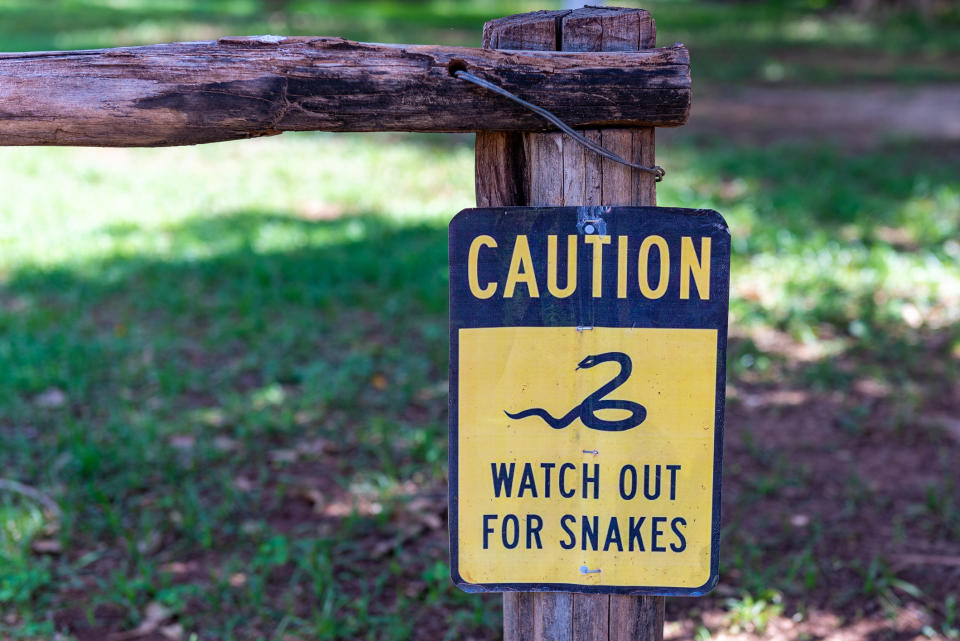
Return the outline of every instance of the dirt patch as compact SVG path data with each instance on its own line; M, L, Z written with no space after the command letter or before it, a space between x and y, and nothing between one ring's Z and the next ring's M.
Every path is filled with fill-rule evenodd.
M668 639L694 639L708 629L715 639L911 639L940 634L939 622L950 617L948 601L960 584L960 513L955 495L944 496L945 488L960 487L960 469L955 465L960 448L950 431L926 424L922 410L899 426L890 423L896 390L879 399L871 386L856 386L844 394L826 392L789 395L782 388L739 385L730 403L726 420L720 586L704 599L668 599ZM858 430L851 431L844 418L855 407L869 407ZM766 610L754 604L764 598L771 602ZM960 414L960 404L948 410Z

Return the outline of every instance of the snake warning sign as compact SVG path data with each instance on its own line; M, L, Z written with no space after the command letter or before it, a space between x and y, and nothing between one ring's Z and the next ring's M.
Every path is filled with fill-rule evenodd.
M730 236L723 218L714 211L648 207L556 207L464 210L450 223L450 529L452 578L465 591L559 591L698 596L710 590L717 582L721 459L728 301Z

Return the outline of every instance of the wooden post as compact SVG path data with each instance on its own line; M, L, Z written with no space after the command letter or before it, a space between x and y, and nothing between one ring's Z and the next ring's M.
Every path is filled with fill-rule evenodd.
M478 207L526 205L655 205L655 183L651 175L605 160L561 134L479 132L476 144L476 191ZM560 593L504 593L504 641L662 641L665 598ZM489 22L484 28L483 43L484 48L580 51L632 51L655 47L655 24L648 11L632 9L585 8L571 11L546 11L513 16ZM585 134L621 156L646 165L654 165L654 128L625 128L587 130Z

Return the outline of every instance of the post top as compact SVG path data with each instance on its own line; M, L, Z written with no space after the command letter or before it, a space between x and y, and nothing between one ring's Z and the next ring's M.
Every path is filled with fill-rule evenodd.
M489 21L484 26L482 44L483 48L573 51L633 51L655 47L656 35L655 21L647 10L638 8L600 7L588 5L578 9L566 10L545 10L513 15Z

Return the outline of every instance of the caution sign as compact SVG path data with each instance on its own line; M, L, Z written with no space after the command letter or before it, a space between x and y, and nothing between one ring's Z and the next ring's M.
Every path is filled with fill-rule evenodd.
M730 241L726 222L714 211L664 208L555 208L465 209L450 223L450 525L452 578L465 591L539 590L697 596L710 590L717 582L720 488Z

